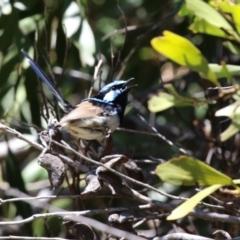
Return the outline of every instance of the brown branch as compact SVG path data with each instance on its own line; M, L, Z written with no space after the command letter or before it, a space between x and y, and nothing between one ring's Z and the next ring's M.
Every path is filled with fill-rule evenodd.
M172 233L168 234L162 237L157 237L153 239L155 240L213 240L213 238L201 237L203 236L189 234L187 233Z
M240 224L240 217L226 214L222 214L211 212L206 212L199 210L192 210L189 215L198 218L203 219L209 221L215 221L231 223ZM54 141L54 143L66 148L85 160L97 165L101 166L121 177L131 181L134 183L142 186L174 199L185 200L185 198L178 197L162 192L147 184L142 183L122 174L112 169L107 167L103 164L99 162L95 161L80 154L68 146L58 143ZM129 188L130 190L130 194L136 199L144 203L149 204L153 207L159 208L167 211L171 211L173 209L178 205L174 204L167 204L159 201L153 200L145 196L134 190ZM41 145L30 140L26 138L20 133L15 130L8 127L0 123L0 130L1 130L15 136L22 140L27 142L31 145L40 150L45 149ZM78 162L75 162L70 159L65 157L69 162L69 163L78 165ZM217 206L211 205L214 207L220 207L222 206ZM129 190L128 193L129 195Z

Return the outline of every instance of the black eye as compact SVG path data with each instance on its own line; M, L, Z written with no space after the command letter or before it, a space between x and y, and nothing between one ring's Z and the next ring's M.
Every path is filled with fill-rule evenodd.
M113 85L112 90L115 90L117 88L114 86Z

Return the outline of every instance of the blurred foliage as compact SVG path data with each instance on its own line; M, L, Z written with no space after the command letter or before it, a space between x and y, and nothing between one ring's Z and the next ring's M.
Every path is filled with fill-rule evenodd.
M37 142L39 132L47 127L47 119L42 116L48 112L44 107L44 101L48 102L50 116L57 105L50 92L37 78L26 62L20 51L24 49L32 56L58 87L65 98L74 105L88 95L89 89L93 84L93 96L99 88L114 79L128 79L133 76L138 86L132 89L122 128L136 130L136 133L130 133L122 129L113 133L113 153L124 154L135 161L140 170L145 182L163 191L179 196L189 197L195 193L192 188L168 184L171 174L180 181L182 176L186 174L187 162L179 165L177 169L165 169L167 177L158 172L166 163L158 165L157 172L161 180L153 173L159 163L159 159L166 161L170 159L169 167L181 154L167 142L153 135L141 134L142 131L152 132L151 128L139 118L139 113L164 136L176 145L188 150L195 159L199 159L209 165L206 169L208 176L219 178L212 173L212 169L228 179L239 179L240 155L239 135L240 123L239 117L240 27L240 2L227 0L162 0L156 1L132 0L111 1L103 0L61 0L22 0L16 1L0 0L0 111L2 123L15 129ZM11 136L1 134L1 178L0 195L2 199L17 197L10 190L15 188L32 196L63 194L78 194L83 191L85 185L82 180L75 192L64 180L63 189L49 190L49 183L46 170L37 165L36 159L40 152L35 149L20 145L20 140L14 144ZM0 227L0 236L16 235L49 236L73 238L62 226L58 218L38 219L22 227L18 225L14 230L9 226ZM48 203L66 210L77 210L113 207L131 207L132 202L127 200L97 198L85 200L67 199L52 200ZM204 220L184 218L178 226L183 229L191 229L192 233L210 237L215 228L221 229L231 232L232 237L240 235L240 230L232 228L230 224L214 222L203 228ZM195 195L190 203L185 202L185 213L180 216L176 209L175 214L181 217L205 197L214 192L215 196L225 204L239 200L239 194L224 194L218 189L227 183L209 182L210 187ZM45 212L43 208L33 207L26 203L13 203L0 206L1 219L13 220L29 217L33 214ZM173 230L172 224L164 219L157 225L150 219L136 229L151 237L154 229L157 235L163 235ZM101 81L93 82L94 67L100 59L104 61L101 70ZM174 201L153 192L144 190L152 198L169 203ZM107 214L94 216L97 220L107 222ZM196 173L198 167L194 165L188 172ZM47 98L43 99L41 92L42 87ZM195 184L201 180L202 173L198 180L191 179ZM74 181L68 172L68 181ZM4 149L9 148L8 155Z

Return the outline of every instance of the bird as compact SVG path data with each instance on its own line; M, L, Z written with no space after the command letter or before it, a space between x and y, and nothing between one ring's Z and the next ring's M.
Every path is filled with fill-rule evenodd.
M125 109L127 104L128 94L131 88L137 85L128 86L128 83L135 79L131 78L127 80L116 80L106 85L93 97L83 99L80 103L74 106L64 99L56 88L39 66L28 54L27 52L22 49L21 51L28 61L31 67L39 78L47 85L55 97L57 98L59 106L61 107L65 114L56 125L61 126L71 134L75 139L90 140L96 140L101 141L105 138L107 134L114 132L120 125L122 123Z

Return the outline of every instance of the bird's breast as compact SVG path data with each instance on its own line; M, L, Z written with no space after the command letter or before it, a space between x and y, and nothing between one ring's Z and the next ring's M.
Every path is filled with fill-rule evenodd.
M109 111L111 112L106 111L98 115L86 118L81 118L74 120L66 122L62 125L65 129L71 133L74 137L89 140L97 139L101 139L105 137L107 130L111 129L111 132L115 131L118 126L119 128L120 120L117 111Z

